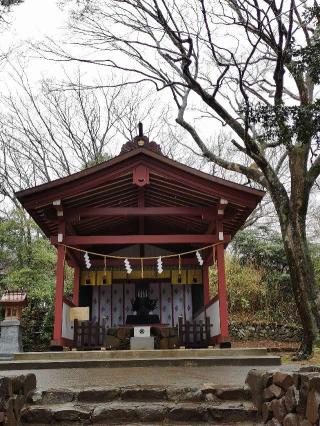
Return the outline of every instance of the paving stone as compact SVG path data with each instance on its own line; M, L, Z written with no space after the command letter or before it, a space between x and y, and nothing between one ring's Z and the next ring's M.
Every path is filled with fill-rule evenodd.
M48 389L50 390L43 391L42 394L42 398L41 403L46 405L53 404L61 404L70 402L74 400L76 395L73 391L65 389Z
M112 401L118 398L120 394L120 390L116 388L111 388L113 389L87 389L79 392L77 398L78 402L105 402Z
M31 407L23 408L21 412L21 419L22 423L46 424L46 423L50 424L53 420L53 413L51 409L47 407L41 407L37 406L39 407Z

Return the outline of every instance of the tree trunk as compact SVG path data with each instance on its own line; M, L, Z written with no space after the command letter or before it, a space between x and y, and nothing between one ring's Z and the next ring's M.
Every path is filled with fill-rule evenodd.
M299 350L294 359L307 359L312 353L314 344L318 338L320 325L319 293L315 279L314 270L307 241L306 232L305 217L298 217L294 218L291 214L286 227L282 227L282 234L285 250L287 257L292 287L303 330L303 340Z

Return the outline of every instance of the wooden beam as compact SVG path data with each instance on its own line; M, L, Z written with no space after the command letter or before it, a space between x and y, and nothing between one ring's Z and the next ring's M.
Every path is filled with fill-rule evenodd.
M65 216L66 220L90 217L126 216L196 216L206 218L210 217L211 218L217 216L217 208L180 207L148 207L140 206L138 207L105 207L87 208L71 209L65 212Z
M212 217L206 232L208 234L212 234L213 232L216 228L216 224L217 218L222 220L225 214L225 210L228 204L228 201L225 199L221 198L217 207L217 214L213 217Z
M190 244L194 243L203 244L211 244L219 242L219 241L215 235L201 234L179 234L175 235L104 235L80 236L73 235L65 237L64 242L67 245L88 245L121 244L179 244L177 243L186 244ZM57 244L57 237L53 236L51 239L52 244ZM226 234L224 242L229 242L232 238Z

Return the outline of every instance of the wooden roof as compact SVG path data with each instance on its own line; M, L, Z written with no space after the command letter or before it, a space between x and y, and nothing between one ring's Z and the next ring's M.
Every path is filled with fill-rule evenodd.
M234 235L264 196L264 192L213 176L177 162L162 155L153 141L140 148L137 144L125 144L119 156L110 160L60 179L15 193L17 198L48 237L57 235L59 219L57 215L57 208L52 204L57 200L61 200L61 207L64 211L64 217L72 213L73 219L69 220L67 232L74 235L124 235L139 234L139 217L120 215L104 217L85 217L75 214L85 208L110 207L126 208L138 206L140 188L133 183L134 171L140 166L147 168L149 175L149 183L143 187L143 207L200 207L217 209L222 198L228 201L223 220L224 232ZM154 215L144 217L144 234L202 234L214 231L209 217L189 217L174 215L161 216Z

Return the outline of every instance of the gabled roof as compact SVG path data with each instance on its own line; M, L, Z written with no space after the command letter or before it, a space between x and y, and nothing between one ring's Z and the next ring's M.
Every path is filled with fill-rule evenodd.
M61 200L64 209L72 209L96 207L138 207L138 200L139 188L133 184L133 172L139 165L148 168L150 183L144 187L144 206L149 207L173 206L200 207L217 207L221 198L228 200L224 223L225 230L232 235L243 225L246 219L263 197L265 193L200 171L165 157L153 144L151 148L147 145L142 147L130 145L116 157L97 165L57 180L15 193L18 199L42 229L48 237L57 234L58 221L52 204L56 200ZM72 224L72 232L79 235L121 235L138 233L138 219L118 216L106 218L87 218ZM156 229L158 233L206 233L208 229L208 223L200 218L172 217L161 218L157 217L145 218L145 233L156 233L150 231Z

